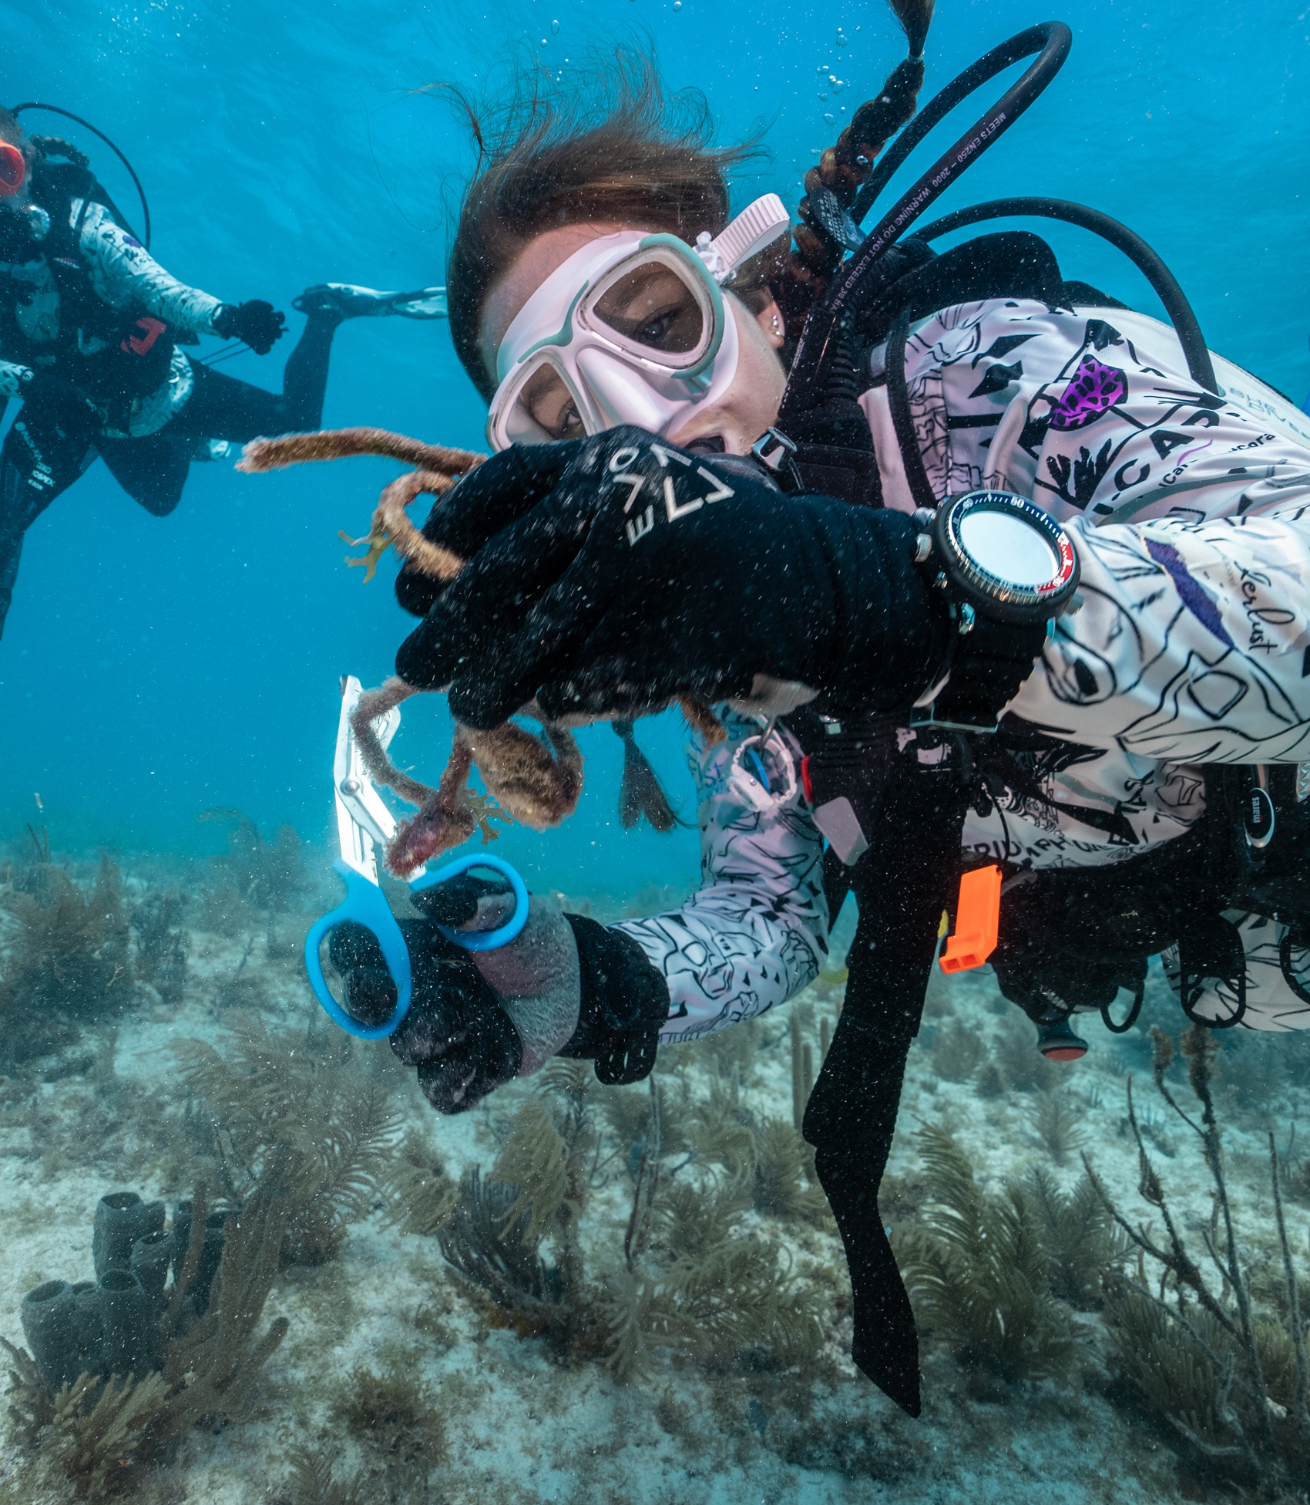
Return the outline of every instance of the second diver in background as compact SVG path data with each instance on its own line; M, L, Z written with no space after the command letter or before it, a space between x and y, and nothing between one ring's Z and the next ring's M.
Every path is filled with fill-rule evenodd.
M190 360L177 346L207 335L241 341L262 356L285 334L285 316L263 299L231 305L173 278L123 225L80 152L57 139L29 137L9 111L0 109L0 414L11 397L24 403L0 450L0 634L9 610L26 530L100 456L124 490L153 516L166 516L178 506L192 460L210 458L209 440L234 441L315 428L320 424L333 334L343 319L364 316L444 317L445 307L440 288L400 295L340 284L313 286L294 301L307 325L286 363L281 393L267 391Z

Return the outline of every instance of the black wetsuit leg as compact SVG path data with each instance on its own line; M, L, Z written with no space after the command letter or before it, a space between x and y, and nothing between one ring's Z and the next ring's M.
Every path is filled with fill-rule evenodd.
M332 338L340 321L339 316L316 313L308 318L306 328L286 363L282 394L271 393L200 364L193 364L195 383L191 396L160 433L243 442L259 437L318 429L327 383Z
M318 429L327 383L331 343L340 320L336 315L317 313L310 316L300 340L286 361L282 393L274 393L193 362L194 387L187 401L158 433L139 439L102 439L97 446L113 476L128 494L154 516L165 516L177 507L198 442L211 438L242 442L258 437Z
M0 449L0 635L10 606L26 530L61 492L76 481L96 456L90 430L69 428L59 416L25 403Z

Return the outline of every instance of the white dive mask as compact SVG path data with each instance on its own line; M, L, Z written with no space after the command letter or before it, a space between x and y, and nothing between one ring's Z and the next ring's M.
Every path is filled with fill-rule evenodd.
M704 232L694 248L673 235L623 231L593 240L569 258L538 288L509 326L497 352L498 387L490 406L486 438L496 452L516 443L542 443L594 433L630 423L658 435L680 428L697 406L722 398L736 374L738 355L737 323L724 307L720 286L738 267L781 235L791 221L780 199L771 193L753 202L713 240Z

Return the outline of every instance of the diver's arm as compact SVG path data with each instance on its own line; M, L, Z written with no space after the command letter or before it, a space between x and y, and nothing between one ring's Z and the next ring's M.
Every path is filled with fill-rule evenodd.
M1079 554L1085 606L1075 617L1059 619L1045 654L1009 709L1063 738L1091 745L1116 745L1140 757L1171 763L1302 761L1310 756L1310 599L1310 486L1295 487L1291 505L1272 513L1196 523L1160 520L1098 529L1081 522L1070 524Z
M907 345L906 376L918 446L934 490L940 495L997 484L1035 499L1071 530L1081 561L1083 610L1058 620L1046 652L1008 709L1059 738L1168 763L1298 761L1310 756L1310 599L1310 423L1287 402L1235 367L1218 362L1222 399L1191 380L1171 329L1128 309L1054 309L1032 302L995 300L946 309L917 324ZM912 505L883 387L861 399L873 430L888 505L908 511Z
M22 383L30 379L32 374L30 368L0 358L0 399L23 397Z
M82 221L78 246L96 294L115 309L137 304L181 334L215 335L213 320L224 304L209 294L179 282L160 266L136 239L116 224L102 206L91 202ZM71 222L75 225L84 201L75 198L70 209Z
M660 1037L663 1042L686 1041L756 1016L791 997L816 976L826 956L828 916L822 881L822 841L799 790L788 800L762 814L735 793L729 779L734 751L743 738L759 734L758 723L731 712L721 713L729 740L709 748L695 735L688 745L688 760L697 785L703 884L679 910L610 926L635 940L669 986L671 1015Z

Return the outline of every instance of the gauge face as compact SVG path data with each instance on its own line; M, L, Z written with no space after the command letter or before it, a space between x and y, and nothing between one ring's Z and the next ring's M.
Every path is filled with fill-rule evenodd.
M1027 499L1006 491L975 491L946 502L938 512L933 529L941 563L949 580L971 605L989 615L1012 622L1039 621L1056 615L1075 590L1078 578L1077 559L1067 532L1052 518Z
M1033 528L1026 520L1009 513L987 509L977 509L962 518L958 530L961 547L976 565L994 577L1034 590L1039 589L1058 574L1060 562L1057 552L1045 536Z

